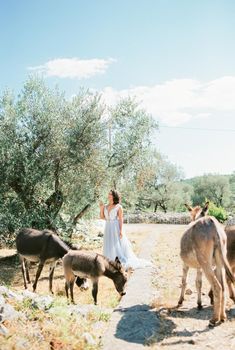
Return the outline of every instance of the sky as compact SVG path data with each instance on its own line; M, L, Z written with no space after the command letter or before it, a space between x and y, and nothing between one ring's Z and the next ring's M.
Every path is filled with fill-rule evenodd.
M182 167L186 177L190 177L210 173L228 174L235 171L234 157L235 147L235 0L55 0L7 0L0 0L0 92L7 87L17 92L21 89L24 82L30 74L41 74L49 86L58 85L69 97L78 92L81 86L102 93L107 105L115 104L121 97L132 96L159 122L159 131L153 136L153 141L159 151L168 156L169 160Z

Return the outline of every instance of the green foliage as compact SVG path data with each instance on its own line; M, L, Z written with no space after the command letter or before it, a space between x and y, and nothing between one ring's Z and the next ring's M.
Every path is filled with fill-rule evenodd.
M145 210L154 210L152 211L161 210L165 211L172 210L182 210L184 202L189 200L192 189L190 185L181 182L183 175L181 170L156 151L149 148L146 153L142 155L141 163L139 162L138 167L131 178L129 173L128 181L123 184L122 189L123 193L129 193L127 207L131 207L134 202L138 209Z
M141 110L135 102L129 99L120 101L114 108L108 111L102 103L99 96L88 91L82 90L72 99L66 99L63 93L55 89L48 88L43 81L37 78L30 78L25 84L21 92L16 98L8 91L4 92L0 100L0 179L1 183L0 192L0 232L5 234L9 232L13 233L18 227L27 226L39 228L51 228L66 227L62 216L67 215L73 223L83 215L96 203L98 198L111 186L118 185L122 180L123 173L131 172L150 142L150 135L155 126L152 119L145 111ZM111 145L108 139L111 124Z
M211 201L215 203L216 206L228 207L231 202L231 198L232 194L228 176L215 175L209 174L203 176L192 179L191 183L194 189L194 193L192 197L192 201L194 205L200 204L204 202L206 198Z
M227 214L226 210L222 207L217 207L214 203L210 202L208 214L215 217L216 219L222 223L226 220L227 220L228 215Z

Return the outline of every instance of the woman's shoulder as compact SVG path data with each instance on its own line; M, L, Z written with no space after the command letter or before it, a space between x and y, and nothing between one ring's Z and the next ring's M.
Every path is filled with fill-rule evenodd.
M123 209L122 205L119 203L117 205L118 210L119 209Z

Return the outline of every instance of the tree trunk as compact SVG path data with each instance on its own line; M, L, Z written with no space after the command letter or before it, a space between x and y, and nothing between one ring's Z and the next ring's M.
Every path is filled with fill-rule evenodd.
M80 218L90 209L91 205L92 204L88 203L74 218L73 221L74 226Z

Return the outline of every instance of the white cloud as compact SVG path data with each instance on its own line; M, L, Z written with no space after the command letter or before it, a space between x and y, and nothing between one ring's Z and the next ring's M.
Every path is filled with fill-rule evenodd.
M151 86L142 86L132 87L128 89L120 90L116 90L110 87L106 87L103 91L103 98L108 105L113 105L121 98L129 96L134 97L139 101L141 105L159 121L168 125L178 125L197 118L206 118L210 116L215 112L225 112L230 111L235 113L235 76L226 76L207 82L203 82L191 79L178 79L167 81L162 84L158 84Z
M39 73L44 74L48 77L71 78L83 79L91 77L98 74L103 74L107 70L111 63L115 62L115 60L111 58L107 59L96 59L98 58L91 59L67 58L58 58L49 61L42 65L27 68L30 70L35 71Z

